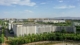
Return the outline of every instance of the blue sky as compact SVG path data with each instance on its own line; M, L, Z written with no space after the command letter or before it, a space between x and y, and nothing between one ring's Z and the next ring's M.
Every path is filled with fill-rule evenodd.
M47 18L60 17L80 17L80 0L0 0L0 18Z

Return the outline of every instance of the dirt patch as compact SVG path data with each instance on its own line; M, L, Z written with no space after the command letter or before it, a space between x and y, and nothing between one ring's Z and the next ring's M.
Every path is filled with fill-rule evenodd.
M59 43L57 44L51 44L54 45L80 45L78 44L67 43Z
M73 42L69 42L57 41L40 41L38 42L34 42L26 44L22 44L25 45L80 45L80 43L73 43L75 42L71 43Z
M50 41L40 41L38 42L34 42L26 44L22 44L25 45L34 45L46 43L44 44L52 42Z

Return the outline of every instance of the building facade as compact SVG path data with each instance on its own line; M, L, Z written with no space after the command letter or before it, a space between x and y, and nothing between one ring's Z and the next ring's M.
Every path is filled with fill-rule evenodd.
M26 34L26 35L31 34L38 34L46 32L51 32L60 31L64 29L68 32L75 32L75 30L76 30L74 26L58 26L48 25L44 25L40 24L42 25L38 24L39 25L33 24L28 24L30 25L26 24L28 25L22 24L18 24L20 25L13 25L13 30L15 35L18 36L22 36Z

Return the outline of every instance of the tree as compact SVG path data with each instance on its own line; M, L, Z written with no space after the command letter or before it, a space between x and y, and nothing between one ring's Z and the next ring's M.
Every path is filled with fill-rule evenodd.
M0 43L2 43L2 38L0 36Z
M66 33L67 31L64 29L61 30L62 33Z

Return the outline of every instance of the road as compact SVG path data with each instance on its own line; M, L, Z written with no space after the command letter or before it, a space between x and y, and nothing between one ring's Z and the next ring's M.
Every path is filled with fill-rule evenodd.
M8 37L14 37L14 34L10 34L7 29L6 31L5 29L5 36Z
M0 34L1 36L1 32L2 32L0 29Z
M8 41L8 37L14 37L14 34L10 34L7 29L6 31L5 29L5 34L3 35L5 35L4 39L4 43L1 44L4 45L9 45L5 42Z

